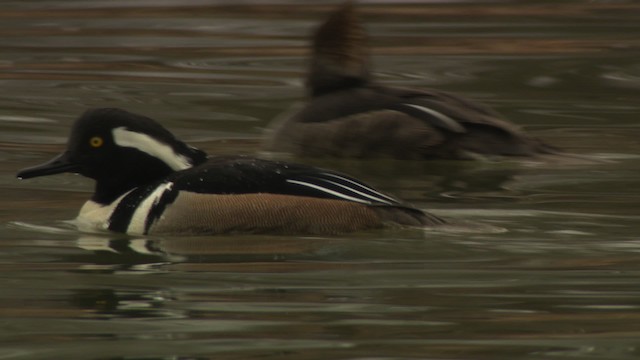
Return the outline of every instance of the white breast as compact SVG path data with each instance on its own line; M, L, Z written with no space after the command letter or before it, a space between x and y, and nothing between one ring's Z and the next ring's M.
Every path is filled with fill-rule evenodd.
M109 219L118 202L123 198L121 197L109 205L103 205L90 200L83 205L75 221L75 224L80 231L87 232L105 231L108 230L109 223Z
M129 191L118 198L108 205L100 204L91 200L87 201L82 207L77 217L74 222L78 229L79 230L84 232L109 231L109 221L112 214L120 202L131 191Z
M114 211L122 199L130 193L127 192L108 205L103 205L90 200L83 205L78 216L74 221L79 230L85 232L108 231L110 223L109 221ZM150 212L158 203L163 194L167 191L171 191L174 183L168 182L161 185L140 202L133 214L126 231L127 234L140 235L144 234L145 230L145 225Z

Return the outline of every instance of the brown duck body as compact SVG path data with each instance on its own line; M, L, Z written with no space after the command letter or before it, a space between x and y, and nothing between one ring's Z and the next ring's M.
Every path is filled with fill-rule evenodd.
M333 92L315 98L303 109L277 126L269 141L268 147L271 151L291 153L300 156L350 158L368 158L389 157L399 159L469 159L485 155L522 156L534 156L540 154L557 153L557 149L529 136L513 124L502 119L490 108L456 95L435 90L418 90L380 86L372 84Z
M371 78L366 34L356 16L353 4L347 3L335 12L315 33L313 45L313 56L307 82L312 97L303 108L275 122L270 128L266 148L271 151L289 153L300 156L351 158L365 158L388 157L400 159L467 159L482 156L534 156L540 154L557 153L558 149L524 133L520 128L504 119L489 107L461 96L437 90L427 89L423 90L385 86L374 82Z
M184 192L171 207L165 211L164 219L152 228L149 233L170 234L219 234L242 233L277 234L327 235L375 229L396 225L419 227L444 224L444 221L425 214L419 210L406 207L383 207L369 206L346 201L276 194L253 194L213 195Z

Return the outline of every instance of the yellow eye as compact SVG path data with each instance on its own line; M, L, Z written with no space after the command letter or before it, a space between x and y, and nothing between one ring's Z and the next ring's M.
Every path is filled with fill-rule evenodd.
M96 148L100 147L103 145L104 141L101 137L97 136L93 136L89 141L91 147Z

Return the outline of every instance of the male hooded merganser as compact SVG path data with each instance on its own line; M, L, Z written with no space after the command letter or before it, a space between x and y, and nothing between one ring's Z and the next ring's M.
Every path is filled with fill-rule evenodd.
M490 108L461 96L433 89L422 90L379 85L373 81L370 66L366 33L358 19L352 2L347 2L331 15L317 30L313 39L313 53L306 84L312 98L303 108L292 114L283 115L268 129L271 133L266 146L269 151L290 153L298 156L352 158L390 157L400 159L472 159L488 155L519 156L558 153L557 149L527 135L515 125L505 120Z
M330 234L383 227L387 223L414 226L426 226L444 224L442 219L412 207L349 176L309 166L238 156L208 158L205 152L185 144L154 120L116 108L100 108L86 111L73 125L66 151L46 163L20 171L17 176L23 179L66 172L78 173L96 181L95 192L82 208L77 220L79 227L106 230L131 234L183 234L258 233Z

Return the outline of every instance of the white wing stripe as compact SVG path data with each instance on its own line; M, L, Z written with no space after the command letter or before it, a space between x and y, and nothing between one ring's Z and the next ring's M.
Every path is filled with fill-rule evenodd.
M327 173L322 173L323 175L332 177L355 185L362 189L363 189L375 195L369 195L372 196L378 196L386 199L397 204L398 200L392 197L382 193L372 188L365 186L365 185L344 177L335 174ZM351 189L355 192L359 192L353 189ZM329 179L328 181L332 182ZM343 186L347 188L349 187Z
M371 204L371 202L344 194L336 191L331 190L321 186L301 181L288 179L287 182L295 184L312 188L343 199L356 202L367 204Z
M458 122L451 118L439 112L429 108L423 106L412 104L405 103L404 105L412 107L418 110L422 111L435 117L443 122L452 129L459 132L463 132L466 130Z
M392 203L388 201L381 198L370 195L354 189L354 188L349 187L338 183L333 181L327 180L323 180L326 181L330 183L343 188L360 195L366 198L368 198L374 201L380 202L391 205Z

